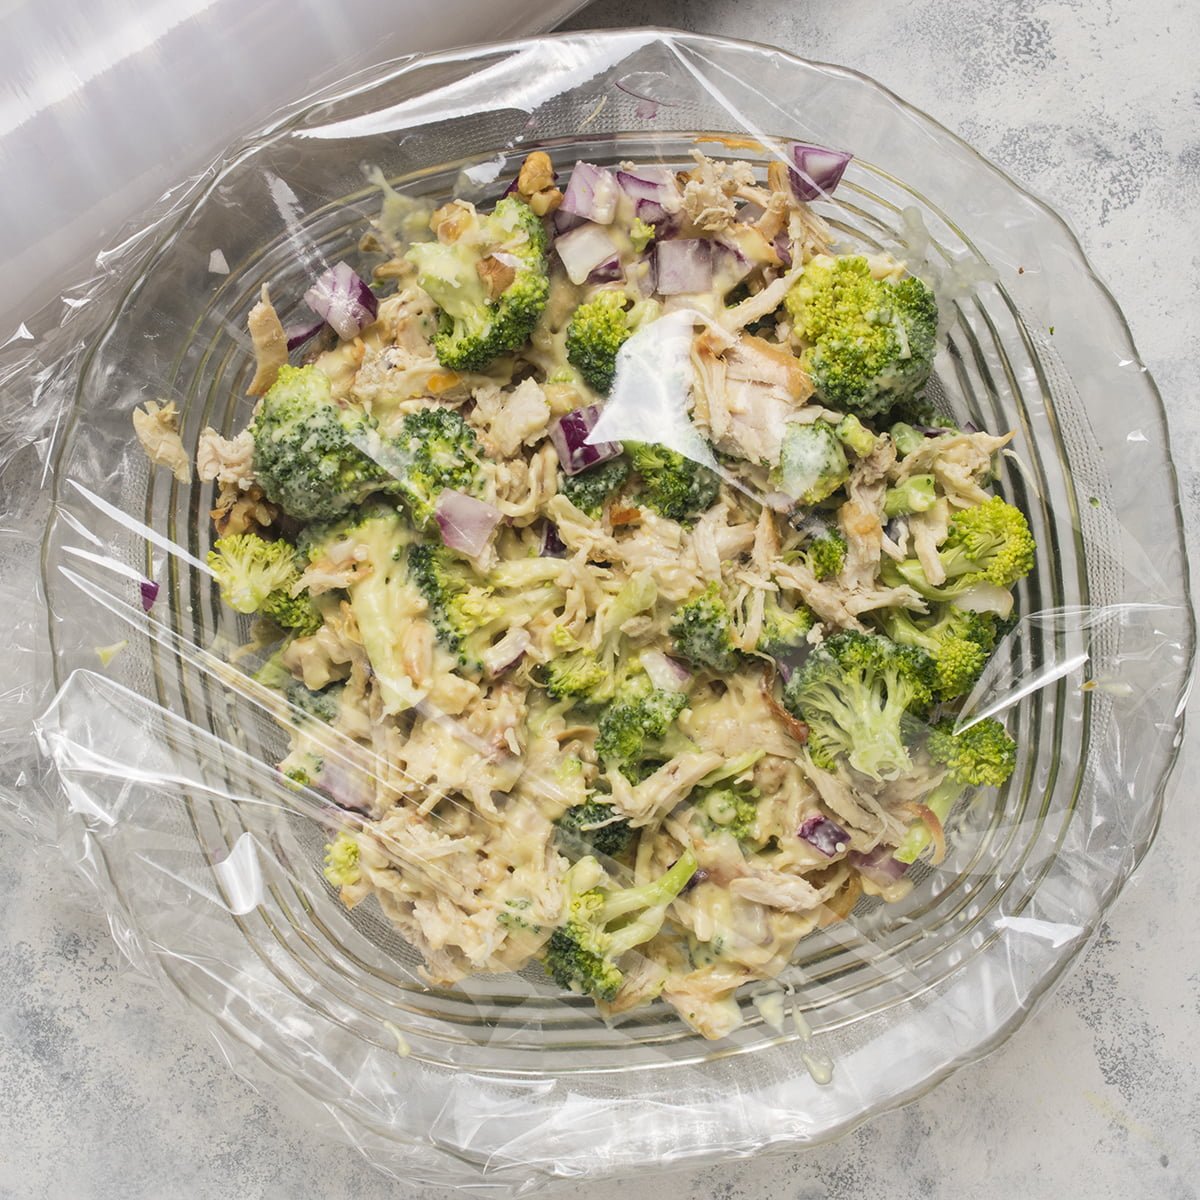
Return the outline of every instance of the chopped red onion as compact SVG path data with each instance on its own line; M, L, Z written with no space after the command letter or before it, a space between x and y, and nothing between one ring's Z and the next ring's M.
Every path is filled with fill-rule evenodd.
M583 284L594 269L619 254L619 249L607 229L602 226L588 222L561 235L555 240L554 247L571 281L576 284Z
M693 294L710 291L713 276L712 243L706 239L676 239L654 243L654 256L657 290L661 295Z
M674 172L669 167L659 166L644 166L633 172L621 170L617 171L617 179L622 189L634 200L646 200L655 201L668 207L678 207L681 199Z
M539 557L561 558L567 557L568 548L562 540L557 527L553 522L548 520L544 522L539 548Z
M772 241L772 245L776 252L783 266L790 267L793 260L791 243L786 231L781 230Z
M318 318L313 321L288 325L284 330L287 341L287 348L289 352L293 351L310 340L325 327L326 322L322 318Z
M847 832L833 821L821 815L817 815L804 820L798 831L798 836L824 855L831 858L847 849L849 840Z
M682 663L661 651L652 650L641 653L640 663L656 689L678 693L686 690L692 679L692 674Z
M512 628L500 639L479 656L486 675L493 679L503 674L520 660L532 644L531 636L525 628Z
M612 173L606 169L581 161L575 164L559 209L602 225L611 224L615 217L619 193L617 182Z
M674 238L681 228L681 219L678 212L671 212L658 202L647 200L638 200L635 206L635 213L637 217L654 227L656 238L661 239Z
M342 809L368 814L374 800L374 788L370 770L364 757L353 752L350 748L359 749L355 744L343 739L350 757L344 757L342 753L325 755L322 766L314 781L315 786Z
M566 474L575 475L586 469L614 458L622 453L622 445L618 442L602 442L591 444L587 441L600 416L601 406L594 404L576 409L566 414L550 427L549 437L557 452L561 467Z
M908 865L894 859L891 848L881 846L867 854L855 851L850 852L848 860L863 876L880 887L885 888L895 883L904 875Z
M624 278L624 271L620 258L616 255L595 267L588 275L587 282L593 284L613 282Z
M313 311L332 327L342 340L351 340L374 321L378 308L378 299L358 274L345 261L340 261L324 272L304 295L304 300Z
M503 515L492 506L466 494L452 489L444 489L437 498L434 515L445 545L474 558L484 550L493 531Z
M833 193L840 181L848 164L853 158L852 154L806 143L792 143L791 152L795 168L789 172L792 189L798 200L809 201Z
M754 265L747 256L736 243L722 239L712 242L712 257L714 274L720 276L721 284L727 288L731 288L742 281L754 269Z
M149 612L156 600L160 590L160 585L156 582L149 580L141 580L139 586L141 604L145 612Z
M561 235L583 224L584 220L572 213L564 212L560 207L551 215L551 222L556 235Z

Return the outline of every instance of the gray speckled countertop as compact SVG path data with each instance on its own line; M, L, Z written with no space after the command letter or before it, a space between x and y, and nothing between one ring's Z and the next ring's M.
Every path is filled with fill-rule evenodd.
M808 0L604 0L574 20L575 27L657 24L755 39L866 71L958 132L1070 216L1100 273L1110 281L1168 404L1193 550L1200 497L1200 307L1196 300L1196 214L1200 209L1200 79L1195 66L1200 10L1178 0L842 0L837 4ZM648 1181L566 1191L586 1200L685 1199L810 1200L887 1195L893 1200L933 1197L1194 1197L1200 1186L1200 871L1200 812L1190 786L1200 765L1194 734L1185 750L1159 840L1078 968L1010 1044L919 1101L819 1150ZM0 1196L19 1200L349 1196L399 1200L411 1193L376 1175L351 1152L316 1141L227 1071L216 1052L151 988L125 968L101 916L81 906L10 837L0 845Z

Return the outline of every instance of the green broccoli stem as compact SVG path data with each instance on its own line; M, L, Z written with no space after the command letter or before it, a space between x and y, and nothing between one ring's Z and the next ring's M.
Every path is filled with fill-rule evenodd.
M670 905L697 871L698 861L690 849L685 851L671 868L657 880L641 886L623 889L606 896L603 909L602 924L606 926L631 913L638 913L634 919L611 933L609 953L613 961L631 949L649 940L658 933Z
M944 826L954 806L967 789L948 775L922 802ZM921 855L932 840L931 829L925 820L919 818L911 824L905 837L892 856L899 862L911 865Z

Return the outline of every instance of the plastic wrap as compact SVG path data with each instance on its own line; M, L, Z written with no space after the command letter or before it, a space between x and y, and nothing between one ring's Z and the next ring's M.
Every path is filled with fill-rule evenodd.
M98 261L95 275L16 331L0 351L0 598L13 636L0 702L0 798L11 823L64 857L95 889L123 953L202 1019L234 1068L289 1104L303 1122L354 1147L397 1179L500 1195L546 1184L814 1144L915 1096L1008 1037L1078 953L1150 843L1180 737L1194 636L1176 488L1161 404L1118 311L1062 222L954 137L864 77L750 45L644 30L543 39L405 60L357 78L277 122L172 194ZM131 432L131 412L146 400L174 400L189 452L206 424L228 435L245 426L252 359L244 319L266 280L291 321L315 266L349 258L380 199L363 168L377 168L401 194L494 199L530 149L547 148L561 171L575 161L685 164L692 147L766 168L788 139L847 149L855 155L837 191L813 205L848 245L892 250L937 283L946 327L931 394L957 421L1017 431L996 487L1027 513L1039 544L1037 567L1018 587L1019 621L969 701L966 717L1002 713L1021 748L1012 780L954 813L944 862L913 870L914 889L896 904L862 901L847 920L810 933L777 983L738 994L744 1023L724 1040L704 1042L660 1002L605 1024L586 999L561 994L537 968L438 988L372 901L346 912L321 874L322 845L356 816L280 779L281 714L235 663L248 626L221 603L206 568L213 486L151 467ZM678 410L679 379L665 337L647 389L606 409L607 437L662 435Z

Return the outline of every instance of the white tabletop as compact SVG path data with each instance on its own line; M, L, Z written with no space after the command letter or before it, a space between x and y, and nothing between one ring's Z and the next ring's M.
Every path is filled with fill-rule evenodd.
M1188 518L1200 507L1200 318L1196 230L1200 199L1200 10L1183 0L829 0L604 0L574 20L575 27L657 24L776 43L801 55L860 68L958 132L1067 214L1123 307L1145 360L1165 395ZM683 1175L568 1190L565 1195L596 1200L769 1200L1063 1197L1194 1197L1200 1177L1200 815L1190 786L1200 765L1194 736L1185 748L1158 841L1077 969L1007 1046L911 1106L871 1122L840 1142L802 1155L774 1156ZM124 968L102 918L70 898L57 872L9 837L0 849L0 1197L115 1200L337 1197L406 1200L417 1195L377 1175L350 1151L320 1143L235 1077L182 1014Z

